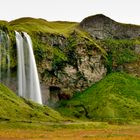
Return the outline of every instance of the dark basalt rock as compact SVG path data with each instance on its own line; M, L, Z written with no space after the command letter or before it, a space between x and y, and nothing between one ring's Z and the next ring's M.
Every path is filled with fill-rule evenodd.
M113 38L116 39L124 39L135 38L140 36L140 26L136 25L126 24L119 23L115 21L104 15L100 14L97 15L88 17L83 20L80 24L81 27L92 35L94 38L99 39Z

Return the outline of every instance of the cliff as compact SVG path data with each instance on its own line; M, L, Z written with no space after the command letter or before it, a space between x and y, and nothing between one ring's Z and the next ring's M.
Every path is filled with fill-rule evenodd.
M15 87L16 83L17 60L15 38L14 31L16 30L20 32L23 31L27 32L31 37L33 42L34 50L35 55L37 63L39 75L41 83L43 98L43 103L46 104L53 105L62 99L70 99L75 92L80 92L91 86L93 84L105 77L107 73L114 71L124 71L130 73L134 75L140 76L139 70L139 66L140 42L139 35L140 27L135 25L130 25L119 23L103 15L97 15L85 18L81 23L69 22L64 22L60 21L50 22L43 19L25 18L19 19L9 22L0 21L0 29L6 32L10 37L11 43L10 52L11 56L10 65L12 74L11 78L14 82L9 86Z
M26 18L22 18L14 21L12 21L3 25L2 29L9 34L11 42L11 48L10 53L15 55L11 55L11 71L16 74L17 64L16 45L15 43L14 30L27 32L31 36L33 43L34 47L34 51L38 67L39 76L40 76L43 98L43 103L46 104L52 105L58 101L62 99L68 99L72 97L73 93L84 90L92 84L101 79L106 75L106 69L103 63L106 53L92 38L90 35L78 27L79 23L67 22L49 22L45 20L41 19ZM13 75L12 81L15 81L14 84L16 83L15 79L16 75ZM9 85L13 87L16 85Z
M133 75L140 77L139 69L140 65L139 57L140 53L140 26L138 25L127 24L119 23L102 14L98 14L98 15L91 16L86 18L82 20L79 26L89 33L94 39L98 40L98 42L102 48L104 48L107 53L107 57L108 61L106 64L106 66L108 70L108 72L115 71L124 71Z

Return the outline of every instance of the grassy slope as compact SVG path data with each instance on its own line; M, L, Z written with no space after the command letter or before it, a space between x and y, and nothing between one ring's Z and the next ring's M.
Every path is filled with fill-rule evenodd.
M3 121L7 120L16 121L23 121L27 122L38 121L57 121L62 120L62 118L59 114L59 113L53 110L46 106L44 106L34 103L30 101L25 100L19 97L6 87L4 85L0 84L0 120Z
M62 102L61 107L58 109L65 115L70 116L74 116L78 118L83 117L81 116L86 117L95 120L123 120L140 119L140 80L123 73L112 73L99 82L92 86L86 90L81 94L77 94L77 96L76 96L69 101Z
M27 18L20 18L22 19L18 19L10 22L9 24L13 29L21 31L31 32L35 31L36 32L38 31L46 33L50 33L61 34L66 35L68 34L75 29L78 24L79 23L71 22L62 22L58 21L54 22L49 22L43 19Z

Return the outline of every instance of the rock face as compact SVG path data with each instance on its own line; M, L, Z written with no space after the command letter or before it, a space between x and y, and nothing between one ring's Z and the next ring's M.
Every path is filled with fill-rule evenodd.
M62 99L68 99L72 97L74 92L82 91L88 87L92 84L98 81L103 78L106 74L106 68L104 67L103 60L103 56L99 50L98 48L97 48L93 45L88 45L89 41L86 41L86 39L79 38L77 34L73 33L70 37L67 38L63 36L56 35L42 34L41 33L36 36L40 41L44 43L44 45L49 45L51 49L55 50L56 49L62 53L54 59L55 58L55 54L52 55L54 56L49 55L43 60L38 64L40 78L43 84L42 89L43 93L44 103L52 106L58 101ZM62 56L63 54L63 58L59 58L61 54ZM45 95L47 94L48 96Z
M9 24L11 27L9 31L8 26L4 24L5 32L10 34L11 46L10 54L12 54L10 58L11 60L11 64L10 68L15 74L14 76L12 73L13 79L16 79L17 63L16 47L15 38L15 34L14 30L23 31L27 32L31 37L33 42L34 52L37 64L39 76L41 84L42 95L43 103L48 105L53 106L61 99L70 99L75 92L79 92L84 90L94 83L101 79L105 76L107 71L104 65L104 56L101 51L101 49L96 46L95 41L93 41L91 36L83 34L86 33L77 28L78 23L71 23L57 22L51 23L39 19L25 18L16 20ZM14 87L17 87L15 81L14 84L10 83L10 88L16 92L18 90ZM64 30L63 28L65 23L69 28ZM55 29L51 30L54 28L59 31L56 33ZM0 27L1 31L4 29ZM57 29L56 26L59 28Z
M80 24L80 26L88 32L95 38L100 39L113 38L117 39L130 38L134 38L140 36L140 26L133 25L127 24L123 24L116 22L113 20L101 14L93 16L91 16L84 19Z
M108 55L109 56L107 56L110 67L108 70L109 71L124 71L126 72L140 77L139 66L140 68L140 61L139 57L140 53L140 39L139 41L140 35L140 26L136 25L126 24L119 23L101 14L93 16L91 16L86 18L80 23L80 27L82 28L89 33L94 38L100 41L105 42L107 41L108 43L103 44L102 46L106 51Z

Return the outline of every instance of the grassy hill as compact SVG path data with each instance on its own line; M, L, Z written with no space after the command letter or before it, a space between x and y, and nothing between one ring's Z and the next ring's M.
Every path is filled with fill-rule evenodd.
M47 121L57 121L62 120L62 118L59 113L53 110L46 106L44 106L34 103L35 102L25 100L19 97L6 87L4 85L0 84L0 121L16 121L27 122L31 122L38 121L36 122L42 121L46 122Z
M112 120L117 121L124 120L128 121L129 120L140 119L140 80L123 73L111 73L102 80L99 82L95 84L86 90L81 94L78 94L69 101L65 101L61 103L59 110L62 114L69 116L73 116L79 118L86 118L94 120L103 120L101 121Z
M68 34L75 29L78 24L78 23L75 22L59 21L50 22L46 20L42 19L38 19L27 17L26 18L22 18L9 22L9 26L11 26L14 30L25 31L29 33L30 32L34 32L32 31L38 32L51 33L67 35Z

